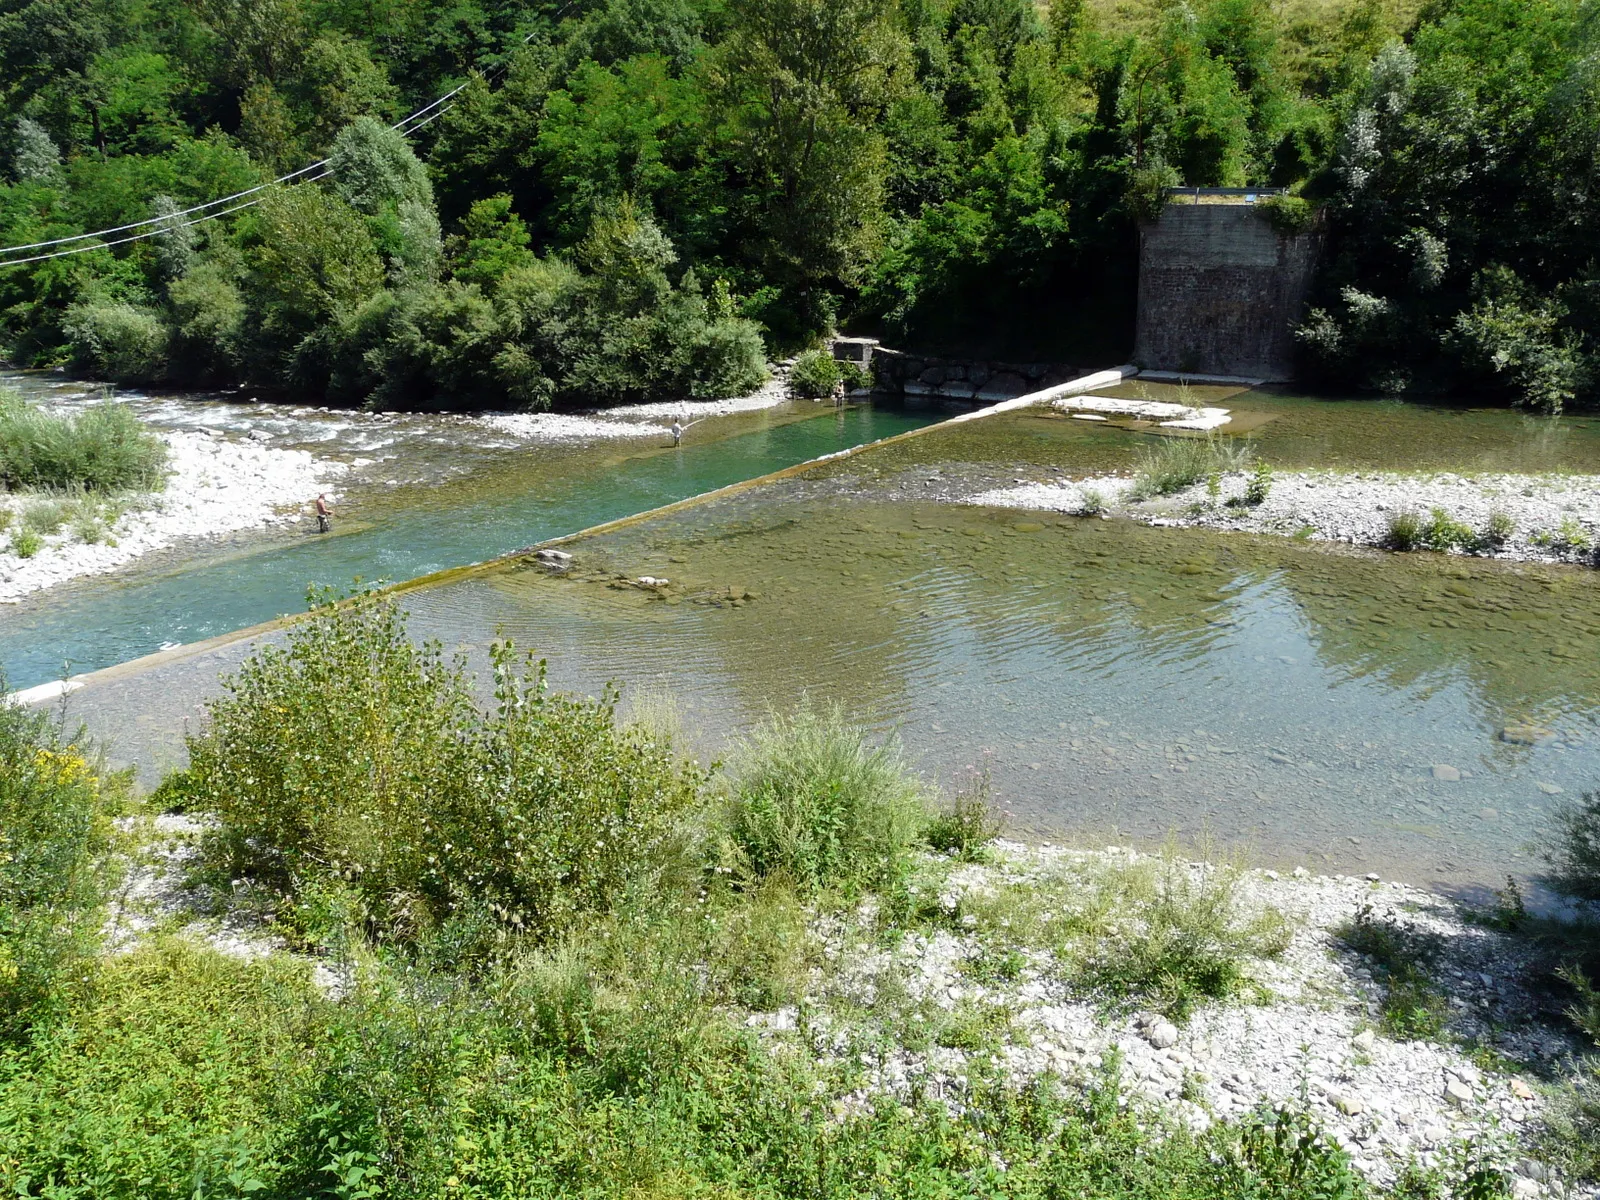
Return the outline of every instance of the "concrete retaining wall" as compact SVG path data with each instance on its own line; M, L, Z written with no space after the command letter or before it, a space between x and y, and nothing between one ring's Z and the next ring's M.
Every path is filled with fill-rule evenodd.
M1285 381L1292 377L1294 356L1293 326L1299 322L1322 239L1317 229L1289 237L1279 234L1253 205L1198 203L1168 203L1158 220L1141 229L1139 293L1134 360L1143 369Z
M1059 364L1023 364L937 357L877 347L871 358L878 388L914 399L970 401L981 404L993 403L1068 381L1083 373L1080 368Z

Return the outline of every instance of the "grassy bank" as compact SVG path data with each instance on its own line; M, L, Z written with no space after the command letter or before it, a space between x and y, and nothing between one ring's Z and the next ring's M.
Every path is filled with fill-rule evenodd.
M1022 1010L1044 997L1147 1030L1157 1046L1209 1004L1264 1000L1263 969L1283 958L1295 925L1228 864L1061 855L1027 867L991 845L995 819L980 784L948 801L912 775L898 752L823 710L772 718L715 771L682 757L666 719L619 721L611 694L593 702L550 694L540 664L501 647L492 704L482 708L460 666L435 646L413 646L392 603L366 598L319 612L243 665L190 742L190 768L170 778L149 804L192 832L170 889L113 905L116 953L94 952L111 881L112 819L150 820L44 719L0 711L0 792L7 839L0 865L0 986L9 1014L0 1066L0 1182L14 1194L58 1197L181 1196L1363 1197L1379 1191L1302 1104L1205 1111L1199 1067L1172 1087L1173 1105L1149 1103L1115 1048L1042 1069L1017 1069L1022 1050L1041 1056ZM1465 1151L1402 1173L1395 1193L1409 1197L1504 1195L1510 1178Z
M13 390L0 389L0 492L20 494L11 502L0 502L0 532L8 533L8 550L24 560L37 554L47 537L67 527L76 539L90 544L104 540L123 509L119 498L127 493L157 491L165 485L168 457L166 446L124 405L106 402L72 417L45 413Z

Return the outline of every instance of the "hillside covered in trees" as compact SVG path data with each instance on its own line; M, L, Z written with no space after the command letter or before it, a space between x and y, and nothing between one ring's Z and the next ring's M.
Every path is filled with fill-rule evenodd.
M1301 334L1307 377L1326 387L1403 394L1481 392L1550 410L1594 396L1600 319L1597 13L1574 0L1441 0L1422 9L1386 0L564 0L0 0L0 242L15 247L167 216L158 235L81 253L75 242L10 253L0 271L0 349L16 365L67 363L112 380L242 384L340 403L479 408L730 394L759 382L767 355L796 348L835 326L880 332L897 343L1006 356L1107 362L1128 352L1139 221L1172 184L1290 187L1276 220L1326 222L1324 272ZM297 178L195 215L182 211L326 160Z

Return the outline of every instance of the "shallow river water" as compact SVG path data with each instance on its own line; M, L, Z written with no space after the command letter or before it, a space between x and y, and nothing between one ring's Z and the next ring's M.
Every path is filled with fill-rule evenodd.
M348 586L356 579L399 581L488 558L928 423L933 417L862 405L836 413L784 409L719 418L678 448L651 441L521 444L487 426L457 418L408 415L385 418L298 408L139 397L132 402L158 427L213 428L231 435L254 430L271 431L275 445L337 451L361 462L339 507L333 536L318 536L306 525L277 532L251 531L155 556L114 574L60 585L0 609L0 664L10 685L18 688L126 661L170 645L202 640L303 608L308 584Z
M460 649L481 669L487 642L506 635L549 656L556 685L592 691L615 679L633 695L670 694L702 749L712 754L766 712L808 697L900 734L918 767L948 790L986 770L1016 832L1036 837L1149 844L1169 835L1251 848L1259 859L1477 888L1538 873L1534 845L1554 804L1600 785L1600 571L1423 554L1395 555L1271 538L971 507L943 502L951 480L1003 482L1126 467L1146 434L1025 412L940 428L698 506L574 541L574 568L556 576L525 560L405 596L415 632ZM1374 469L1593 471L1600 462L1600 422L1351 402L1348 406L1256 393L1224 401L1259 415L1254 434L1273 463ZM68 710L119 736L125 757L175 762L180 724L245 648L237 645L77 693ZM605 477L612 490L633 489L664 456L618 457ZM289 559L295 575L343 581L350 561ZM761 437L823 435L832 418L784 426ZM671 580L663 589L633 586L642 574ZM643 508L629 490L606 509Z

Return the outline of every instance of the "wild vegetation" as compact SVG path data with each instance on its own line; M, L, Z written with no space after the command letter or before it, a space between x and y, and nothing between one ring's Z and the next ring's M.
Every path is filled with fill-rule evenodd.
M929 1007L884 985L865 1020L889 1043L963 1048L970 1074L945 1086L860 1104L856 1057L807 1052L809 1033L764 1042L745 1017L793 1005L809 1021L829 928L857 927L884 946L913 931L980 930L988 949L962 969L1002 980L1025 955L1048 954L1106 1006L1156 1006L1180 1019L1197 1001L1247 987L1241 960L1282 949L1283 919L1240 903L1231 866L1166 859L1060 870L945 902L947 875L995 829L980 784L939 816L894 750L826 711L771 718L716 776L679 757L662 720L620 723L611 704L551 696L536 665L499 651L495 698L484 708L437 647L413 647L390 600L325 597L282 647L249 660L191 741L192 765L162 787L154 806L186 811L208 830L188 886L297 951L232 956L159 925L114 955L94 955L106 892L112 816L127 810L125 789L42 717L0 708L1 936L7 1051L0 1059L0 1180L10 1192L61 1197L708 1196L1099 1195L1252 1199L1373 1194L1346 1154L1299 1113L1264 1111L1196 1133L1126 1099L1113 1060L1083 1089L986 1070L1011 1020L1002 1009ZM1501 1177L1480 1170L1453 1184L1441 1175L1406 1196L1499 1195ZM917 850L934 840L954 858Z
M1155 439L1150 445L1141 448L1136 462L1134 482L1129 494L1132 499L1146 499L1184 490L1214 474L1219 475L1244 469L1254 458L1254 448L1247 440L1210 436L1203 438L1177 437Z
M165 484L166 446L142 424L127 406L113 402L96 405L75 416L56 416L44 412L13 390L0 388L0 490L53 489L111 493L128 490L155 490Z
M556 10L491 0L405 6L153 0L62 7L56 0L12 0L0 12L0 242L16 247L151 219L158 236L0 269L0 341L19 364L66 362L111 379L228 382L387 406L594 403L739 391L761 378L763 356L801 347L838 322L908 343L1018 357L1119 360L1131 333L1137 226L1172 184L1288 186L1262 213L1285 230L1326 221L1329 264L1302 336L1312 367L1328 385L1396 391L1471 387L1550 409L1592 395L1594 322L1587 296L1596 112L1589 73L1595 24L1568 0L1452 0L1424 7L1395 0L1273 5L1263 0L1204 0L1192 6L1008 0L590 0ZM327 166L242 200L218 219L191 223L184 211L326 158ZM400 134L387 127L449 95Z
M22 493L8 503L0 499L0 534L7 535L3 547L23 560L34 557L44 546L44 538L68 527L72 536L87 544L111 540L109 532L131 498L124 493L156 491L166 486L168 454L165 443L143 425L127 406L107 400L74 416L57 416L44 412L12 390L0 389L0 498L7 492Z

